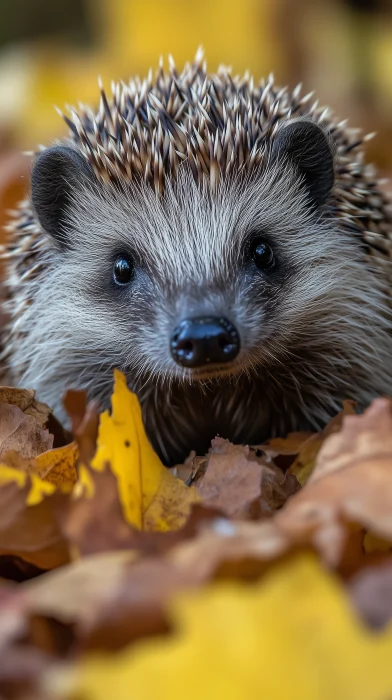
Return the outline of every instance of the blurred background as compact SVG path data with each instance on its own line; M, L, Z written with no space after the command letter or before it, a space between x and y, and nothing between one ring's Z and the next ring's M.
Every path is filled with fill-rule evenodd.
M6 210L22 197L28 185L29 158L20 154L67 132L54 107L81 101L94 103L98 98L97 75L109 88L111 79L125 79L133 73L145 74L151 66L156 67L159 56L173 55L179 67L192 57L200 43L204 46L210 71L215 70L220 62L232 65L234 74L249 70L258 78L273 71L278 82L293 87L301 80L306 91L315 90L321 103L330 105L340 118L348 117L351 125L378 132L378 137L369 143L368 155L385 175L392 174L392 0L18 0L0 0L1 15L0 34L0 226L4 223Z

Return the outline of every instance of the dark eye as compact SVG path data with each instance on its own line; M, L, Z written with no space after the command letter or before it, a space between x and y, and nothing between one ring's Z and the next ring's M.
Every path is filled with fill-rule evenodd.
M263 270L269 269L274 266L275 260L273 251L270 245L261 239L255 239L251 245L250 252L251 257L258 269Z
M120 285L126 285L130 283L132 279L134 270L132 260L126 255L121 255L116 258L114 263L113 270L113 276L116 283Z

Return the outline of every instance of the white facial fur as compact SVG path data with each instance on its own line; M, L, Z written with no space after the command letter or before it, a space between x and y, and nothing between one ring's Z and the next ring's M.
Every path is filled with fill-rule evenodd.
M187 316L224 315L238 328L242 349L228 376L221 375L211 404L216 412L219 403L215 395L229 386L240 404L247 405L241 377L251 378L259 394L252 399L252 414L260 408L260 416L241 415L239 433L246 433L246 421L260 422L260 440L271 421L269 406L290 416L288 428L321 423L347 396L364 404L379 392L392 392L390 320L386 316L384 294L375 274L369 268L364 275L363 253L356 239L341 230L329 212L313 212L294 170L287 165L271 165L244 178L229 178L214 194L197 186L185 167L180 170L177 182L167 183L164 197L159 199L147 185L115 187L92 184L74 193L67 234L69 250L50 250L46 275L35 282L34 303L23 313L20 329L26 333L14 357L14 365L27 366L21 384L36 388L39 396L63 415L59 398L68 386L85 387L107 405L111 391L113 366L122 369L148 409L149 396L154 395L150 410L160 411L160 404L170 405L171 387L176 384L176 405L189 402L187 392L193 374L175 364L170 354L170 337L176 325ZM256 270L246 258L247 243L253 235L267 235L281 268L265 274ZM113 257L124 251L135 256L136 280L128 287L115 289L112 279ZM197 435L190 434L188 449L197 448ZM213 414L205 417L213 424ZM271 430L285 429L276 424Z

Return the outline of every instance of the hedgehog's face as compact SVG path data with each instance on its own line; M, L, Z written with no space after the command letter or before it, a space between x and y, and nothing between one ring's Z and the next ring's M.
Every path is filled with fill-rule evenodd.
M82 365L122 368L131 379L154 376L198 380L241 372L282 359L291 352L293 336L302 334L307 305L314 306L323 289L327 290L336 271L336 238L319 214L333 184L333 159L324 133L314 123L300 120L285 127L276 139L264 169L224 181L213 194L209 186L197 187L185 163L175 182L167 182L165 195L159 199L147 186L132 183L122 186L102 185L95 180L81 154L68 147L53 147L40 155L33 172L33 202L43 228L55 238L58 248L50 275L57 315L68 318L68 328Z

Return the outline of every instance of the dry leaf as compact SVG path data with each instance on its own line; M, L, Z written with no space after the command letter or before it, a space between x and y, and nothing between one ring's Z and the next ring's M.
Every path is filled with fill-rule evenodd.
M368 567L358 572L350 581L348 585L348 591L358 612L370 626L377 628L384 627L392 618L392 557L378 566Z
M57 509L57 517L65 537L72 547L73 558L92 553L120 549L128 549L136 545L134 529L125 521L119 498L116 478L108 466L101 473L82 466L80 470L80 480L76 486L72 498L62 502Z
M71 421L73 436L78 446L81 462L89 465L95 454L97 445L99 421L98 405L94 402L87 403L86 391L69 390L64 397L63 402L66 410Z
M4 386L0 386L0 402L14 405L16 406L27 415L33 417L42 427L46 425L52 412L48 405L38 401L35 398L35 391L26 389Z
M311 549L328 565L336 568L361 616L373 626L383 626L391 616L390 578L392 531L392 413L389 401L379 400L362 416L346 416L338 415L321 434L294 434L263 447L264 453L216 437L207 457L195 457L177 470L197 482L197 488L189 488L161 464L145 436L138 400L127 388L124 376L116 372L112 415L102 414L96 455L89 467L96 443L97 413L80 392L70 392L65 399L77 441L28 459L9 452L7 458L18 470L0 464L0 568L18 578L32 576L47 568L64 566L14 588L0 588L1 693L16 700L29 696L68 700L67 691L96 700L111 694L120 699L131 692L139 697L221 697L282 697L378 700L391 692L387 658L391 653L391 631L377 638L358 625L337 587L308 554L298 556L298 550ZM171 619L166 604L185 590L205 585L200 597L185 599ZM55 674L53 664L55 660L78 661L82 676ZM212 580L234 579L248 581L262 579L255 587L236 585L217 589ZM296 477L278 467L298 455L291 467L305 481L315 465L313 474L299 493ZM95 661L84 655L85 650L120 650L132 641L132 647ZM13 421L30 419L17 405L5 404L10 427ZM18 400L21 406L32 399L32 392L20 393ZM158 634L167 636L144 643L141 638ZM195 666L199 669L197 685L190 682ZM242 522L237 519L265 517L261 522ZM79 450L83 463L75 471ZM367 668L366 678L355 670ZM344 412L354 412L350 402Z
M128 390L124 374L116 371L114 392L112 398L112 415L107 411L101 415L97 451L92 463L93 469L102 470L108 463L117 478L120 498L126 519L130 524L139 529L152 530L169 530L181 527L188 517L192 503L197 502L199 498L194 488L185 486L183 482L175 477L163 465L149 443L143 426L140 407L137 397Z
M207 581L215 576L251 579L257 578L275 561L288 554L294 546L289 537L277 528L273 518L259 522L250 522L242 521L233 522L225 518L218 517L206 522L196 537L178 542L167 555L177 567L188 573L195 571Z
M50 450L39 455L36 459L26 460L21 457L18 453L12 451L7 453L3 459L3 461L6 465L25 472L29 474L35 474L42 479L51 483L56 486L71 486L76 483L78 478L77 471L77 465L79 453L76 443L72 442L62 447Z
M68 547L61 532L55 516L54 505L54 487L50 484L42 481L34 475L30 476L0 464L0 555L11 555L19 557L42 569L50 569L68 562L69 558ZM56 494L56 498L66 498L66 495Z
M323 446L317 460L317 466L312 475L311 480L313 481L329 473L346 467L365 459L372 460L383 456L392 459L392 400L380 398L374 401L364 414L357 416L344 416L341 431L329 439Z
M277 467L268 464L246 446L233 445L228 441L217 438L212 441L212 448L204 475L197 484L197 489L201 497L203 505L220 509L226 516L237 519L258 518L270 515L284 504L288 497L298 490L299 485L294 475L286 475Z
M378 398L362 416L345 416L341 432L328 438L320 452L313 475L304 489L296 495L276 517L276 525L292 538L301 540L308 535L328 563L334 566L339 563L354 531L362 529L392 544L392 459L391 440L392 422L391 405L388 400Z
M9 647L20 639L22 631L25 635L31 618L43 618L41 622L49 628L52 620L70 628L73 654L77 648L116 649L138 638L169 631L165 606L170 597L182 590L198 586L201 580L196 573L191 575L176 569L172 564L163 558L149 558L138 562L138 553L122 551L89 556L37 579L27 582L18 588L20 600L13 599L13 609L23 614L24 626L14 616L5 642ZM0 616L4 615L5 607L1 606L0 598Z
M254 461L249 461L244 453L234 454L211 454L206 471L197 486L203 505L217 508L223 512L226 516L239 519L246 519L259 513L258 503L261 495L261 488L263 467Z
M322 445L329 436L340 430L344 416L355 414L355 403L351 401L345 401L343 404L343 411L333 418L321 432L312 435L299 446L299 452L294 462L290 468L290 473L294 474L301 485L305 484L312 473L315 466L317 456Z
M0 405L0 461L9 451L15 451L25 459L31 459L51 448L53 444L53 437L48 431L43 429L39 423L32 417L26 414L17 406L2 402Z
M274 457L282 455L287 456L296 455L300 452L302 445L311 437L316 433L302 431L304 432L296 432L290 433L284 438L272 438L267 444L258 446L258 448L270 456Z
M40 478L45 480L57 486L62 485L72 485L76 482L78 477L76 468L79 454L76 443L73 442L63 447L57 448L39 455L36 459L36 472Z

